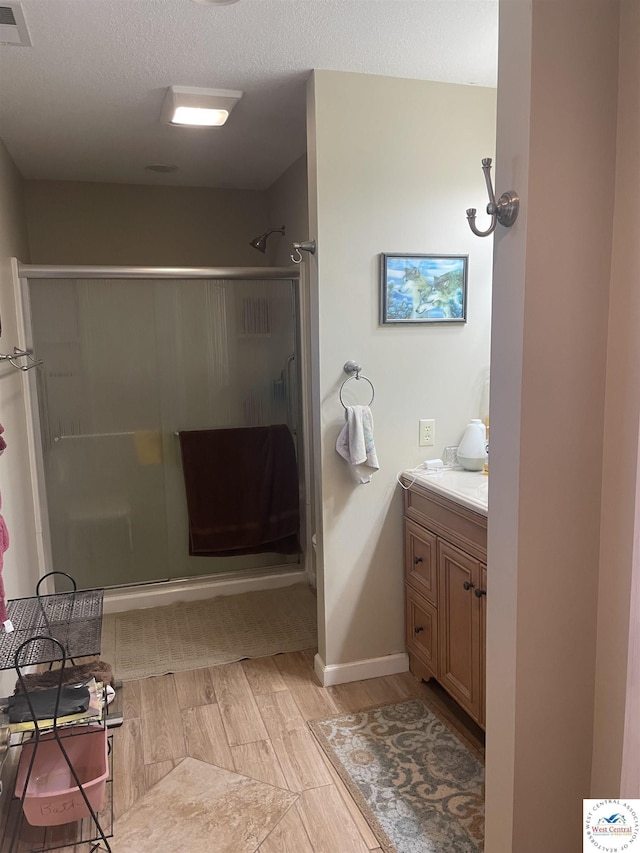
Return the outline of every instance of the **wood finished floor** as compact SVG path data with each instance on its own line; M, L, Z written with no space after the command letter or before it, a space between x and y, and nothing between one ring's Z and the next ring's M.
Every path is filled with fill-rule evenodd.
M113 730L114 768L113 790L115 825L114 849L117 845L118 818L183 759L188 756L296 793L298 799L257 850L261 853L382 853L375 837L306 725L307 721L349 711L412 698L427 698L473 743L482 749L482 733L438 686L421 683L408 673L321 689L313 671L313 650L290 653L125 683L118 698L125 718L122 727ZM80 848L64 848L63 853L69 853Z

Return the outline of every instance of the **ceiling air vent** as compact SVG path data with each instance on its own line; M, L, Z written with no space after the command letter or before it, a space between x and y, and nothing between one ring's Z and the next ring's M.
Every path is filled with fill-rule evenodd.
M25 46L31 46L31 42L27 28L23 11L19 3L5 3L0 5L0 45Z

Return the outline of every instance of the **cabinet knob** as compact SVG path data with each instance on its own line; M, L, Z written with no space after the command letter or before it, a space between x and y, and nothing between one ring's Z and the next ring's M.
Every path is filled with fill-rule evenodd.
M423 562L423 558L418 556L414 556L413 561L414 564L418 564L422 562Z
M480 589L475 589L475 594L477 598L481 598L482 596L486 596L486 590Z
M465 590L469 590L473 588L475 585L471 582L465 581L463 584L463 586Z
M418 634L424 630L424 627L422 626L416 626L414 629L414 633Z

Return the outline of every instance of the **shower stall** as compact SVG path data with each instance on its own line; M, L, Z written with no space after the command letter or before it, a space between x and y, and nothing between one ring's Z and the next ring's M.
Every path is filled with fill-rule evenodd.
M300 496L304 495L299 352L299 283L297 271L289 268L195 269L25 267L21 272L34 352L43 363L35 372L43 471L49 527L52 568L69 572L82 587L117 587L225 574L301 568L299 555L267 553L238 556L189 556L187 507L178 435L180 431L287 424L293 437L298 461ZM300 501L301 535L304 547L304 501ZM251 482L228 484L251 490Z

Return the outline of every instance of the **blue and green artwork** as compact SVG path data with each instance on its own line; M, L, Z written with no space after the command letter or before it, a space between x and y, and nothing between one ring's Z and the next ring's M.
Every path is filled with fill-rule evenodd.
M430 256L416 255L410 256L384 254L382 258L382 323L423 322L466 322L466 306L467 256Z

